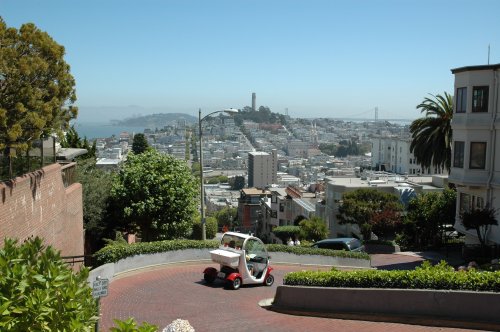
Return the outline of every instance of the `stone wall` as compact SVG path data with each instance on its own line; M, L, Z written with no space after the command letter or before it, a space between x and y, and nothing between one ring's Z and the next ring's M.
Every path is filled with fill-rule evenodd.
M7 182L0 182L0 246L3 246L4 238L16 238L22 241L30 237L38 236L44 239L46 244L52 246L61 251L62 256L84 255L83 217L82 196L82 185L76 182L65 187L62 176L62 166L58 164L52 164L41 169L24 175ZM68 165L74 167L76 164Z

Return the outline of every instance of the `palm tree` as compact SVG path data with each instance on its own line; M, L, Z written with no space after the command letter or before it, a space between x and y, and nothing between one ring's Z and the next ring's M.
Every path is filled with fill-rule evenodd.
M434 99L426 97L421 104L416 107L423 113L425 112L425 117L414 120L410 126L410 130L412 137L412 141L410 147L410 151L414 154L417 163L423 167L428 169L432 166L436 167L440 169L446 168L449 173L451 165L451 145L452 135L451 122L453 115L453 107L452 96L445 92L443 96L439 94L435 96L431 95Z

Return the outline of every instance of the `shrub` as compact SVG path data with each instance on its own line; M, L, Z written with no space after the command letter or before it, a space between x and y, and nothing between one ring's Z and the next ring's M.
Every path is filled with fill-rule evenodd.
M134 318L129 318L126 320L119 320L115 319L114 321L117 326L110 329L110 332L157 332L158 330L158 326L149 324L150 323L144 322L143 323L143 324L138 326Z
M433 266L427 262L420 267L410 271L400 270L382 271L384 270L338 271L334 270L326 272L316 271L310 271L294 272L286 274L284 278L284 284L294 286L337 287L364 288L380 288L413 289L458 290L500 292L500 271L492 272L480 272L476 270L472 270L465 272L457 272L443 261L439 265Z
M125 258L143 254L151 254L177 250L194 249L214 249L219 247L219 241L213 240L202 241L196 240L165 240L167 241L135 243L128 245L108 245L94 254L94 256L97 266L118 261ZM297 246L291 246L275 244L268 244L266 249L270 252L285 252L300 255L320 255L336 257L363 259L370 259L369 255L365 253L342 251L337 251L326 249L320 249Z
M216 235L218 228L218 226L217 219L213 217L206 217L205 222L206 220L206 238L209 239L213 239ZM191 237L192 239L197 240L201 239L202 237L202 225L200 220L197 220L193 225L193 231Z
M283 252L290 253L298 255L319 255L337 257L350 258L361 259L365 259L369 260L370 256L366 253L362 252L353 252L341 250L320 249L300 246L291 246L279 244L270 244L266 245L268 252Z
M97 309L96 302L92 297L92 291L87 283L88 271L85 267L78 273L74 273L61 258L59 253L50 246L45 247L40 238L36 237L18 245L17 240L5 239L4 248L0 250L0 330L15 331L91 331L95 322Z
M94 256L97 266L102 265L107 263L116 262L122 259L142 254L151 254L177 250L194 249L216 249L219 245L219 241L211 240L204 241L194 240L164 240L166 241L150 242L145 242L135 243L128 245L111 245L103 248L94 254Z
M279 227L275 227L272 231L275 235L277 237L284 243L286 243L289 238L295 239L301 232L301 228L298 226L277 226Z

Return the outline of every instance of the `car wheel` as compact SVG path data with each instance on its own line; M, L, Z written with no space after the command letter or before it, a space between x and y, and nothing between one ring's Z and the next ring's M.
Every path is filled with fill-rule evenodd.
M266 278L264 282L265 285L267 286L271 286L274 282L274 276L270 274L266 277Z
M205 282L210 284L214 282L216 277L212 274L205 273L204 276L204 278Z
M229 282L230 284L230 288L234 290L238 290L240 287L242 283L242 280L239 278L235 278L234 280Z

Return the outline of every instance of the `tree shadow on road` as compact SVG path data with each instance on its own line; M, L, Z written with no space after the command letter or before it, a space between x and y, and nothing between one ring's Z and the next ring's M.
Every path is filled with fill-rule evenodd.
M392 264L377 266L378 271L379 270L412 270L421 265L423 261L416 261L412 262L409 262Z

